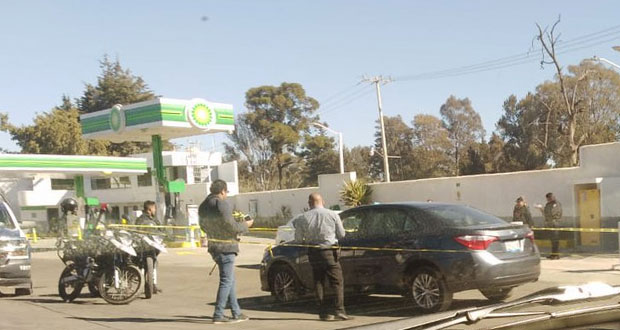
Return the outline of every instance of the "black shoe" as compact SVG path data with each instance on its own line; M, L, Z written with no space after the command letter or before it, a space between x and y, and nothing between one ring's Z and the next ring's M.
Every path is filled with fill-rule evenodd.
M239 314L241 315L234 316L230 319L231 321L231 323L237 323L246 321L250 320L250 318L244 314Z
M335 319L333 315L320 315L320 320L323 321L334 321Z
M353 320L354 318L342 312L339 312L335 314L334 319L338 321L344 321Z

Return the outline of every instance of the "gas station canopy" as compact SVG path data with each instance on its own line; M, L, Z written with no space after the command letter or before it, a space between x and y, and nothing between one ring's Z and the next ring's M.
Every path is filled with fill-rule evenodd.
M0 175L10 177L28 177L34 174L44 173L66 177L70 177L76 175L113 175L142 174L147 172L147 163L145 158L110 157L94 156L41 155L37 154L0 154Z
M221 132L233 132L234 126L233 105L210 102L203 99L184 100L165 98L158 98L153 100L127 105L118 104L111 108L87 114L80 115L83 137L87 139L98 139L107 140L117 143L129 141L144 142L152 142L152 136L157 135L164 139L170 139Z

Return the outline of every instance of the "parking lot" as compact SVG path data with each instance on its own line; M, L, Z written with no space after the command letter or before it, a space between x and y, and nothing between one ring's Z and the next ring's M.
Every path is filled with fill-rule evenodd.
M0 301L0 329L66 329L70 328L89 329L109 328L114 329L197 329L217 326L210 324L218 279L217 270L209 277L213 262L205 249L170 249L169 253L160 257L160 284L164 292L150 300L140 298L128 305L115 306L105 303L101 298L90 298L85 288L81 296L72 303L65 303L58 297L57 283L63 264L53 251L38 252L33 255L32 270L34 285L34 295L18 297L4 295ZM275 303L268 293L260 291L258 267L266 246L268 239L248 238L254 244L243 244L241 253L237 263L237 294L244 312L252 318L250 322L218 326L227 328L282 329L335 329L358 325L362 325L408 317L422 317L409 307L405 299L397 296L371 296L347 301L347 312L356 318L347 322L320 322L313 301L288 304ZM516 288L512 299L552 286L562 284L577 284L593 281L602 281L616 285L620 284L620 271L611 270L613 265L619 263L618 256L580 256L572 255L557 261L542 260L542 273L540 281ZM455 295L454 309L458 309L484 305L489 303L478 291L466 291Z

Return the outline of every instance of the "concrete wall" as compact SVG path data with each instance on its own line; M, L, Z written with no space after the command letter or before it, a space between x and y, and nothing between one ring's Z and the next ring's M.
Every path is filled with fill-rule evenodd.
M544 204L546 192L553 192L562 205L564 214L563 225L575 227L578 223L578 214L576 188L588 186L598 187L601 193L601 214L603 226L615 227L620 214L620 142L581 147L580 152L581 165L577 167L543 170L440 178L371 184L374 202L428 201L466 204L506 219L511 219L515 200L519 196L523 196L529 204L536 223L542 225L542 214L532 206L535 204ZM236 208L244 212L249 212L250 200L257 205L258 217L273 217L280 211L282 206L290 207L293 214L302 212L306 205L307 195L316 190L324 196L327 206L342 204L339 199L339 192L344 181L355 179L355 173L319 175L319 187L287 190L238 194L233 199Z
M257 212L254 216L263 217L272 217L281 214L282 207L289 208L293 215L303 212L308 206L308 195L313 192L319 192L323 197L327 208L338 204L341 208L345 208L340 201L340 191L345 181L356 180L355 172L350 172L342 174L337 174L319 175L318 179L319 187L312 187L296 189L259 192L245 193L230 197L235 208L245 213L254 213L252 208L255 207Z

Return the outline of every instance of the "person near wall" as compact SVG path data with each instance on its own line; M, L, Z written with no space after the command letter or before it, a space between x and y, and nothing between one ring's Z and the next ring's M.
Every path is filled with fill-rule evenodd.
M143 203L143 207L142 214L136 219L135 224L141 226L160 226L160 222L156 218L157 210L157 206L155 202L150 200L148 200ZM150 232L155 235L163 234L164 230L161 228L159 228L149 231L147 227L139 227L138 230ZM155 283L153 286L154 293L163 293L163 291L158 283ZM154 268L157 273L158 267L158 260L156 255L154 262Z
M344 287L342 270L339 260L338 240L344 239L345 232L342 222L338 214L331 210L324 208L322 196L317 193L311 193L308 202L310 210L296 217L292 222L295 229L295 241L312 246L308 250L308 258L312 268L316 295L319 306L319 316L322 321L347 320L353 319L346 314L344 306ZM329 314L324 295L327 281L335 291L335 306L334 315Z
M541 211L543 213L545 222L545 226L549 228L558 228L560 225L560 221L562 217L562 207L560 203L556 199L552 192L550 192L545 195L547 202L543 209L542 205L538 204L537 206ZM555 230L552 230L550 240L551 238L551 254L546 258L553 260L560 259L559 246L559 231Z
M239 252L238 235L247 232L254 222L249 216L238 222L234 220L232 207L226 200L228 195L227 184L222 180L214 180L210 187L210 193L204 201L199 205L199 215L200 227L207 235L208 251L218 266L220 277L213 319L214 324L236 323L249 320L249 317L243 314L236 298L234 269L235 259ZM232 316L228 317L223 314L228 303L230 305Z
M520 196L516 199L516 203L513 210L513 222L520 222L527 225L532 229L534 225L532 218L531 213L527 204L522 196Z

